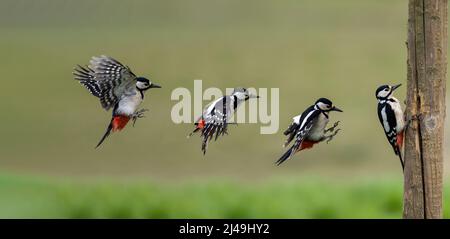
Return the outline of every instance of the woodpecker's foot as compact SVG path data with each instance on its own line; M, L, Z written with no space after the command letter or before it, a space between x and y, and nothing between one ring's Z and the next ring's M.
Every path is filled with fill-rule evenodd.
M337 134L341 129L339 129L341 128L337 129L334 131L334 128L333 130L334 132L332 134L325 136L324 137L322 140L322 141L325 140L326 140L327 145Z
M131 119L132 118L133 122L133 126L134 128L137 119L139 118L143 118L145 117L144 112L149 111L148 109L142 109L137 111L132 115Z
M409 123L414 120L420 120L422 117L422 113L417 114L413 115L406 119L407 123Z
M412 121L416 120L420 120L422 117L422 113L417 114L413 115L408 118L406 118L406 122L405 129L406 131L410 125L412 122Z
M333 133L336 127L339 125L340 121L336 121L338 122L335 122L333 126L329 128L324 131L325 133L329 132Z

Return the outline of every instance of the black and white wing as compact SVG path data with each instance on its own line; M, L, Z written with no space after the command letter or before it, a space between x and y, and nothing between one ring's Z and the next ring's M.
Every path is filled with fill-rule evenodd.
M293 118L293 121L289 126L283 133L284 135L289 136L283 145L283 147L286 147L294 138L298 130L305 125L305 124L301 122L305 122L305 119L310 119L311 113L313 113L318 110L314 109L314 105L313 105L309 107L303 112L303 113Z
M82 85L86 87L90 93L96 97L101 98L102 94L101 89L99 84L95 78L95 73L89 66L83 67L79 65L78 66L73 73L74 74L74 78L79 81Z
M113 58L104 55L99 57L93 57L90 62L90 66L84 67L79 66L75 70L74 74L76 79L80 81L94 96L99 97L103 108L108 110L116 105L125 92L135 89L136 80L136 76L128 67L123 65Z
M382 104L378 104L378 116L381 124L384 130L386 136L396 155L399 155L400 151L399 147L397 145L397 122L395 113L390 104L386 103Z
M288 137L283 145L283 147L285 147L290 144L290 143L294 138L296 134L299 129L300 125L294 120L290 125L283 133L284 135L288 136Z
M293 145L276 161L276 165L279 165L294 155L300 148L302 143L308 135L311 129L317 121L319 114L320 116L320 111L313 108L308 108L300 117L298 122L294 121L291 125L284 133L285 135L289 135L289 137L285 144L286 147L295 137L295 141Z
M228 121L231 114L230 106L232 102L230 96L224 96L215 101L209 106L208 106L203 114L202 118L204 121L204 126L201 133L202 141L202 150L204 154L206 153L207 143L215 136L215 141L221 135L227 134Z

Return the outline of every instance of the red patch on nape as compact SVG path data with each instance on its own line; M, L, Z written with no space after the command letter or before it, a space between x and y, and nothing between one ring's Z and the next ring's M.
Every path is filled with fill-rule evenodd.
M306 149L312 148L314 145L315 144L319 142L304 140L301 145L298 151L300 151Z
M129 117L122 115L116 115L118 116L114 116L112 122L112 130L113 132L122 130L126 125L130 119Z
M401 131L397 136L397 141L396 143L399 148L402 148L404 136L404 131Z
M205 125L205 121L202 119L201 119L196 123L198 124L196 124L198 129L203 129Z

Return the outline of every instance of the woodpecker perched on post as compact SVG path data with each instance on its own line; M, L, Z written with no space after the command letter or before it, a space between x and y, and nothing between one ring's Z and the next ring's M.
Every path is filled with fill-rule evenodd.
M204 155L205 154L208 142L212 139L215 133L215 141L221 135L227 134L227 127L232 116L235 111L240 104L252 98L259 98L259 96L253 95L245 88L235 88L231 95L226 95L217 99L208 105L204 110L201 117L195 122L195 128L192 133L190 133L188 137L201 130L202 144L201 148Z
M284 133L288 138L282 147L288 146L295 137L295 143L276 161L276 165L279 165L294 155L295 153L304 149L312 148L315 144L326 140L327 143L332 140L335 135L341 130L339 129L335 130L339 123L339 121L336 122L333 127L326 129L325 128L329 121L329 113L332 111L344 112L342 110L334 106L330 100L325 98L320 98L315 103L315 104L309 107L301 114L293 118L293 122ZM332 134L326 135L327 132L331 132Z
M121 131L132 118L134 124L137 118L142 118L146 109L136 110L144 98L144 92L151 88L162 88L143 77L138 77L131 71L129 67L123 65L116 60L110 57L103 55L99 57L93 57L90 61L90 65L83 67L79 65L75 69L74 73L74 78L87 88L91 94L99 98L102 106L106 110L113 108L111 121L107 128L105 133L95 148L100 146L104 140L108 137L111 131Z
M379 87L376 91L376 97L378 101L378 117L390 144L393 148L395 154L398 155L403 169L404 171L404 162L402 158L402 154L401 150L403 144L405 124L405 117L402 109L399 100L394 97L393 92L402 85L400 84L392 86L388 85L383 85Z

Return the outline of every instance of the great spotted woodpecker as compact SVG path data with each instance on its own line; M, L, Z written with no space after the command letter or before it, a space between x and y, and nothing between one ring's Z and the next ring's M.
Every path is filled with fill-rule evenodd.
M79 65L75 69L74 73L74 78L87 88L91 94L99 98L102 106L106 110L113 108L111 121L107 128L105 133L95 148L100 146L104 140L108 137L111 132L119 131L123 129L131 118L135 122L137 118L142 118L146 109L136 110L144 98L144 92L151 88L162 88L143 77L138 77L131 71L129 67L123 65L116 60L110 57L103 55L99 57L93 57L90 61L90 65L83 67Z
M379 87L376 91L376 97L378 101L378 117L381 124L384 130L386 136L395 153L399 158L404 171L404 162L402 158L402 153L401 151L403 143L404 135L405 123L405 119L403 111L400 104L399 100L394 97L393 92L402 85L400 84L392 86L388 85L383 85Z
M244 102L252 98L259 98L259 96L254 95L250 93L247 89L243 88L235 88L231 95L226 95L217 99L208 105L204 110L201 117L194 123L195 127L192 133L188 137L192 136L195 132L201 131L202 143L201 149L204 155L206 152L208 142L212 139L215 133L215 141L221 135L227 134L227 128L231 117L236 110L239 105Z
M279 165L294 155L295 153L304 149L312 148L317 143L327 140L327 143L332 140L334 136L338 133L340 129L335 130L339 123L339 121L336 122L333 127L326 129L325 128L329 121L329 112L334 111L343 112L342 110L334 106L330 100L325 98L320 98L315 103L315 104L309 107L301 114L293 118L293 122L284 133L288 138L282 147L288 146L295 137L295 143L276 161L276 165ZM327 132L331 132L331 134L326 135Z

